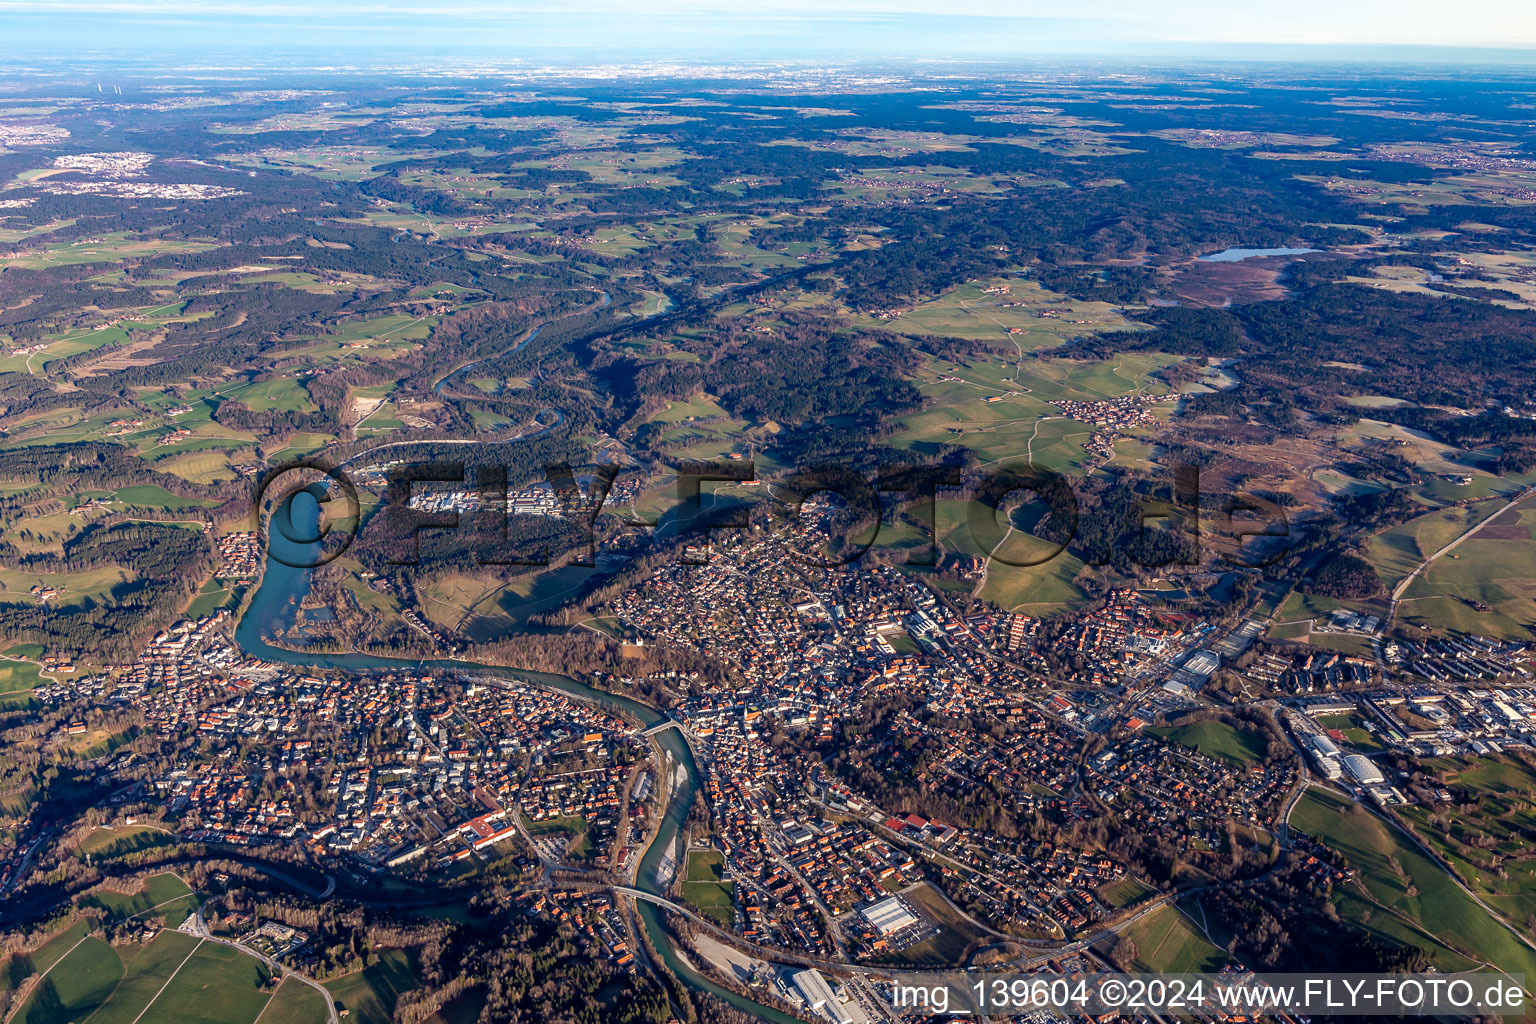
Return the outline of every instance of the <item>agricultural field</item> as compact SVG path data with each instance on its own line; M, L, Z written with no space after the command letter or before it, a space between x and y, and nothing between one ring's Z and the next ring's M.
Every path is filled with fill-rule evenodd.
M203 941L182 965L151 1005L147 1018L196 1024L253 1024L270 998L269 972L261 962L243 952L224 945Z
M123 232L114 232L89 241L46 244L31 252L7 260L7 267L31 269L43 269L95 263L118 263L130 259L172 254L184 255L208 250L216 247L217 243L190 239L156 238L137 238Z
M659 146L655 148L599 150L592 150L580 152L547 165L554 168L584 172L596 183L608 185L644 184L662 187L669 187L681 184L681 179L664 172L690 158L689 154L672 147ZM561 186L560 192L581 194L581 183ZM513 165L517 167L546 165L528 163Z
M327 1019L327 1007L324 997L311 986L292 978L284 980L256 1019L261 1024L323 1024Z
M97 863L143 850L173 844L175 839L163 830L144 826L125 826L113 828L100 828L93 831L80 842L76 852L82 858L87 858Z
M1398 613L1408 622L1469 633L1513 639L1536 638L1536 541L1536 501L1529 500L1489 520L1476 534L1434 562L1427 572L1413 581L1402 596ZM1489 512L1499 504L1488 502Z
M122 947L119 952L127 958L127 968L109 1001L98 1010L91 1019L108 1024L131 1024L135 1019L168 1018L165 1005L157 998L182 966L187 964L200 945L198 938L169 930L159 933L148 943L139 948Z
M707 395L700 395L686 402L671 401L666 408L651 416L648 422L666 424L678 424L692 420L717 419L729 419L729 414L717 404L713 398Z
M259 961L235 949L171 930L160 930L148 943L127 942L114 946L86 934L88 923L82 919L28 957L31 968L41 975L14 1019L25 1024L68 1024L89 1019L97 1024L168 1024L189 1021L199 1024L253 1024L258 1018L288 1024L320 1024L325 1018L324 1002L311 990L309 998L277 990L283 1002L275 1003L266 969ZM266 1012L270 1001L278 1017Z
M1504 206L1517 207L1528 206L1536 201L1528 196L1535 178L1530 174L1459 174L1428 181L1384 181L1309 175L1298 175L1298 180L1310 182L1333 193L1350 196L1351 200L1365 207L1393 207L1411 212L1426 210L1432 206Z
M1135 330L1136 326L1107 303L1074 300L1047 290L1026 278L1003 278L961 285L936 298L919 303L892 318L869 316L855 317L856 325L915 335L933 335L994 342L1000 350L1013 346L1023 353L1059 346L1074 338L1106 331Z
M417 987L419 983L409 955L404 950L385 950L380 953L378 962L362 971L326 982L325 986L331 993L337 1004L338 1011L347 1010L349 1021L359 1024L393 1024L393 1009L400 995Z
M1121 935L1135 944L1136 953L1131 968L1134 972L1157 973L1189 973L1218 971L1228 958L1226 952L1215 945L1202 934L1198 925L1175 906L1167 905L1151 911L1122 931Z
M1297 803L1290 825L1343 854L1359 873L1359 883L1350 893L1358 902L1340 906L1341 916L1351 916L1369 930L1382 929L1384 918L1396 918L1396 928L1382 934L1394 942L1408 940L1427 949L1445 969L1458 969L1469 957L1517 974L1536 971L1536 952L1490 916L1411 841L1362 806L1315 786ZM1375 907L1368 917L1358 912Z
M97 890L82 900L81 906L103 911L113 920L162 918L168 927L177 927L197 905L200 899L178 876L170 873L162 873L150 877L138 893L131 895L103 889Z
M52 591L47 600L61 604L78 604L88 601L111 603L113 589L121 584L132 582L137 577L130 569L113 566L76 572L52 573L27 573L17 570L0 568L0 601L40 603L41 594Z
M316 408L300 380L288 378L278 378L253 382L223 392L224 397L238 401L258 412L274 410L288 412L312 412Z
M360 145L325 145L318 140L314 145L298 147L269 146L249 153L231 155L227 159L234 164L258 168L293 171L323 180L359 181L375 175L381 165L405 159L424 159L443 155L442 150L408 150Z
M1427 558L1496 510L1496 502L1432 511L1372 537L1367 550L1369 559L1376 568L1386 590L1390 592Z
M975 451L984 464L999 464L1067 471L1082 465L1089 458L1083 447L1099 428L1066 417L1049 402L1064 400L1087 402L1138 394L1157 395L1168 390L1153 377L1157 370L1178 360L1172 357L1141 353L1124 355L1109 363L1021 356L962 362L932 360L917 373L915 381L929 404L923 410L898 417L897 429L888 442L894 447L929 453L942 444L961 445ZM1165 410L1153 405L1154 414Z
M75 944L37 980L14 1018L20 1024L63 1024L90 1016L107 1001L123 978L124 970L121 959L111 945L93 936L85 936Z
M1526 922L1536 910L1536 858L1531 857L1532 838L1536 833L1536 816L1530 805L1536 794L1536 771L1521 761L1511 759L1467 758L1427 762L1424 767L1453 793L1454 811L1447 805L1408 805L1398 810L1417 832L1483 900L1512 922Z

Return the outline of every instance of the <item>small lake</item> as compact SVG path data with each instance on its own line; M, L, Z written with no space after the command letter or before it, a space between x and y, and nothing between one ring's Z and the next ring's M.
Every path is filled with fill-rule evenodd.
M1220 252L1199 256L1199 260L1205 262L1234 262L1257 257L1300 255L1322 251L1314 248L1229 248Z

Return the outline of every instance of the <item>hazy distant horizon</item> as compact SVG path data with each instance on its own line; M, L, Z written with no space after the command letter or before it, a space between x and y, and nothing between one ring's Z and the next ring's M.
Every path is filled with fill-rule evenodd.
M558 5L526 1L496 6L450 3L431 8L341 0L322 11L284 2L255 6L212 0L172 3L160 0L0 0L0 27L9 57L112 57L147 61L184 56L264 60L280 53L332 55L338 63L431 55L464 59L596 60L956 59L1001 60L1030 57L1076 57L1536 64L1536 6L1514 0L1495 0L1447 15L1444 6L1416 0L1299 0L1262 9L1234 10L1213 0L1163 3L1154 15L1124 0L1078 0L1069 7L1033 0L1005 5L994 0L960 0L939 16L908 0L849 0L816 5L807 0L770 0L742 13L720 10L709 0L656 0L644 7L607 0Z

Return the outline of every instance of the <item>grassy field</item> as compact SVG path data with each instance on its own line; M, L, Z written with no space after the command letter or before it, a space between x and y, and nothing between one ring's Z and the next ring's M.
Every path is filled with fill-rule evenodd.
M263 1010L258 1020L262 1024L326 1024L327 1010L324 998L309 985L291 978L284 981Z
M32 973L43 974L63 958L89 931L89 922L78 918L30 953L14 954L5 960L6 970L0 973L0 986L8 990L13 989L17 983Z
M1136 956L1131 969L1136 972L1157 973L1182 973L1215 972L1227 961L1227 954L1204 937L1197 925L1175 906L1162 906L1138 919L1121 933L1136 944Z
M1101 331L1128 330L1136 327L1107 303L1074 300L1044 289L1032 281L1016 277L962 285L934 299L915 305L896 319L884 320L872 317L856 317L856 324L904 333L1017 343L1024 351L1059 346L1069 339ZM987 293L986 288L1008 288L1007 293ZM1011 328L1021 333L1008 334Z
M1461 878L1490 905L1512 922L1527 921L1536 910L1536 858L1532 854L1532 837L1536 835L1536 771L1514 759L1460 758L1426 762L1424 767L1442 781L1452 792L1457 808L1441 816L1433 808L1417 805L1401 808L1399 813L1413 824L1421 837L1456 869Z
M51 588L60 592L50 603L66 605L92 601L109 604L113 603L111 592L116 585L132 581L135 577L131 570L114 566L103 566L78 572L54 573L27 573L12 569L0 568L0 601L34 603L36 599L31 592L33 587Z
M1489 520L1478 533L1434 563L1427 572L1410 583L1400 603L1400 613L1406 621L1447 630L1527 640L1536 636L1536 504L1530 500Z
M1254 763L1263 759L1267 746L1265 738L1256 732L1237 729L1223 722L1210 720L1178 727L1149 727L1146 732L1192 748L1205 755L1239 766Z
M231 947L204 941L183 965L156 999L140 1024L253 1024L271 994L262 988L268 983L269 971L261 962Z
M34 970L49 972L14 1018L20 1024L79 1024L88 1019L94 1024L254 1024L258 1017L273 1024L322 1024L326 1009L318 994L304 986L301 993L278 992L275 999L267 989L268 971L260 961L232 948L171 930L161 930L148 944L126 943L115 948L98 939L84 936L88 926L83 919L30 956Z
M1048 558L1057 546L1016 530L1005 535L1005 527L996 530L994 539L990 522L974 532L969 521L970 503L957 500L940 500L935 503L936 527L935 533L944 551L985 558L995 547L995 557L991 563L980 596L1008 610L1040 615L1080 607L1089 598L1073 581L1084 566L1080 559L1064 551ZM927 547L927 533L908 523L882 527L877 539L878 547L922 552Z
M1420 565L1424 559L1494 511L1497 505L1488 504L1445 509L1431 512L1376 535L1370 541L1368 555L1388 592Z
M404 950L387 950L380 953L378 962L362 971L326 982L325 986L332 994L340 1009L349 1010L348 1021L360 1024L392 1024L393 1009L400 995L417 987L418 983L410 958Z
M40 674L40 666L32 662L14 661L0 661L0 697L25 694L45 681Z
M1132 906L1153 895L1157 891L1128 876L1107 884L1099 889L1099 896L1112 907L1118 909Z
M197 618L208 615L221 608L234 608L239 602L243 588L225 586L216 580L210 580L191 601L184 613L185 618Z
M671 424L681 423L691 419L728 418L728 413L709 396L700 395L686 402L672 402L664 409L652 416L648 422Z
M150 848L171 844L175 841L161 830L139 826L129 826L117 828L104 828L93 831L82 840L77 850L78 856L91 858L96 861L112 858Z
M243 403L256 412L275 410L294 412L310 412L316 409L307 391L296 379L279 378L272 380L256 381L231 390L226 393L228 397Z
M237 476L230 467L227 453L216 451L205 451L185 454L157 462L156 468L161 471L174 474L193 483L209 484L233 479Z
M109 944L95 937L86 937L76 945L34 986L26 1002L14 1018L17 1024L64 1024L85 1019L106 1001L124 975L123 962Z
M734 916L734 883L721 883L725 861L719 852L712 850L689 852L683 891L684 899L724 927L730 927Z
M1429 951L1446 970L1459 966L1436 943L1509 972L1536 977L1536 953L1486 913L1441 869L1405 837L1370 812L1333 793L1314 787L1299 801L1291 817L1291 825L1344 854L1358 874L1365 891L1353 893L1358 903L1340 904L1340 914L1355 913L1354 920L1393 942L1411 941ZM1394 932L1382 929L1383 917L1397 916Z
M965 362L932 359L913 376L922 394L930 400L924 409L899 418L890 445L919 452L933 452L942 444L957 444L973 449L984 464L1028 465L1062 471L1079 467L1088 458L1082 447L1097 428L1065 417L1049 402L1061 400L1094 401L1141 392L1155 395L1167 390L1151 378L1154 371L1178 360L1158 353L1122 354L1113 361L1088 361L1026 356L1011 352Z
M111 494L110 500L127 506L157 510L179 511L213 506L219 503L214 500L179 496L158 485L152 484L142 484L119 489Z
M200 945L197 938L173 931L162 931L131 958L120 983L110 998L92 1018L93 1024L133 1024L148 1007L173 974Z
M179 877L168 872L149 877L139 893L128 895L99 889L83 900L81 905L98 908L114 920L136 917L143 919L151 918L150 911L155 911L154 916L163 917L169 927L177 927L196 905L197 897Z

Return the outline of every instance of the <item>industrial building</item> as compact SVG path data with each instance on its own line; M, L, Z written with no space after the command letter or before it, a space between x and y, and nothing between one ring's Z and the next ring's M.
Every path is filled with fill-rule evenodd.
M1350 775L1363 785L1375 785L1385 782L1384 776L1378 767L1368 758L1359 754L1352 754L1344 757L1344 764Z
M897 897L893 896L863 908L860 912L870 925L876 929L882 937L887 936L918 924L920 919Z
M807 1008L821 1016L838 1024L851 1024L853 1018L847 1012L824 977L815 969L805 969L794 972L790 977L790 987L804 1002Z

